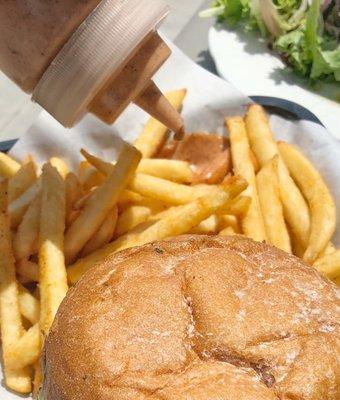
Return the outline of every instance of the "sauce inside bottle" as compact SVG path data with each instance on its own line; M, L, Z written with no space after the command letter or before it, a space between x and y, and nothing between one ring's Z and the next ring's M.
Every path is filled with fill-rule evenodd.
M183 121L152 80L153 76L171 54L170 49L157 33L157 28L168 12L168 7L159 0L31 0L22 1L8 0L0 3L0 69L27 93L32 93L32 98L66 127L74 126L87 112L91 112L108 124L112 124L127 106L133 102L166 125L180 137L184 132Z

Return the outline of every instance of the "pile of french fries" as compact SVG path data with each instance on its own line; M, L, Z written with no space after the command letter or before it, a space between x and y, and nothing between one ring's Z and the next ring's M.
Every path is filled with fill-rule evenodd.
M186 233L227 235L240 234L268 243L301 257L331 279L340 285L340 250L336 250L331 242L336 222L334 202L325 183L313 165L292 145L274 140L267 118L261 106L251 105L244 118L236 117L226 119L234 174L223 177L220 184L193 184L193 170L186 161L153 158L168 139L167 128L151 118L133 145L125 145L116 162L101 159L83 148L81 152L84 158L75 174L62 159L55 157L42 166L41 173L32 156L27 156L21 163L0 152L0 237L0 291L1 335L6 387L19 393L37 392L42 380L39 362L42 347L58 308L70 285L75 284L85 272L110 254L127 248ZM186 94L185 89L168 93L167 97L176 109L180 110Z

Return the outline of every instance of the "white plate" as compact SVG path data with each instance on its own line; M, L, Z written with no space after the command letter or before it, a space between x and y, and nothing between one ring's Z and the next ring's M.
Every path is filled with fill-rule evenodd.
M319 118L328 130L340 140L340 84L323 84L312 89L305 80L292 74L287 74L287 71L283 70L284 64L280 58L268 49L266 42L259 37L256 33L252 32L246 34L240 31L236 32L223 27L215 26L210 29L209 36L209 49L215 61L217 70L219 74L246 95L273 96L293 101L307 108Z

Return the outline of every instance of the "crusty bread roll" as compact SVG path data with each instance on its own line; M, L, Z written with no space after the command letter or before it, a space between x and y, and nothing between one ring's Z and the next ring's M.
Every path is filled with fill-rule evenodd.
M60 308L53 326L45 344L44 361L45 380L43 390L45 400L239 400L340 400L340 311L339 292L336 286L300 260L273 247L239 236L226 237L184 236L127 250L116 254L88 272L69 293Z

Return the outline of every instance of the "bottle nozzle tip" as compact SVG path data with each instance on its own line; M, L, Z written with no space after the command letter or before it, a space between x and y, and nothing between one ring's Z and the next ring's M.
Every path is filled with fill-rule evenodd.
M181 128L175 132L174 139L174 140L179 141L180 141L184 138L185 132L185 127L183 126L181 126Z

